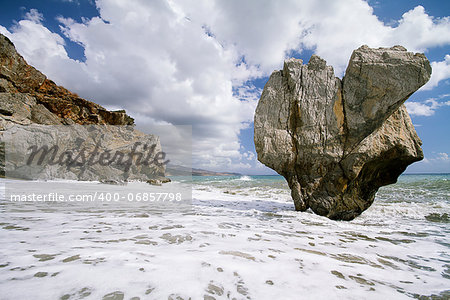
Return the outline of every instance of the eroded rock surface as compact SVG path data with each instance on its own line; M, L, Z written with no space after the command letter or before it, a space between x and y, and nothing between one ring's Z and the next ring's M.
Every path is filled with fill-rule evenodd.
M283 70L273 72L264 89L256 110L254 122L255 134L255 145L259 161L285 177L290 187L296 210L303 211L310 208L316 213L334 219L351 220L370 206L379 187L395 182L408 165L423 158L420 139L417 135L404 105L409 96L429 80L431 73L430 63L423 54L414 54L399 46L375 49L363 46L353 52L343 80L335 77L333 68L314 54L307 65L296 59L289 59L285 61Z
M39 111L48 115L44 108L53 114L60 118L60 124L98 124L121 125L134 125L134 120L123 111L109 111L97 104L84 99L62 87L57 85L38 70L28 64L24 59L16 50L12 42L6 37L0 34L0 113L5 115L3 108L6 102L11 102L11 94L17 100L25 100L25 105L29 107L28 110L33 109L34 106L41 106L35 110L35 115L39 115ZM6 111L6 116L11 116L11 111ZM48 121L44 122L55 124L56 120Z

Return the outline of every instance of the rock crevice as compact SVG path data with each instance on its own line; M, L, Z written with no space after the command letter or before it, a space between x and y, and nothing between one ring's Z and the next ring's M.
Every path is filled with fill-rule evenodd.
M333 219L351 220L370 206L379 187L395 182L408 165L423 158L420 141L403 104L409 96L429 80L431 69L429 62L423 54L412 54L400 46L374 49L363 46L353 52L343 80L334 76L333 68L314 54L307 65L297 59L287 59L282 70L273 72L263 91L255 113L255 145L259 160L285 177L290 187L296 210L302 211L310 208L315 212Z

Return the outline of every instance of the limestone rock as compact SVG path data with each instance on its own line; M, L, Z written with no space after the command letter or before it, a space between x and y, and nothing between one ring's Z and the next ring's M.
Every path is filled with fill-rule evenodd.
M351 220L370 206L379 187L395 182L408 165L423 158L420 141L403 104L409 96L429 80L431 73L430 63L423 54L414 54L399 46L375 49L363 46L353 52L345 75L342 81L334 75L333 68L314 54L307 65L297 59L289 59L285 61L283 70L273 72L264 89L256 110L254 119L255 145L259 161L285 177L289 185L296 210L303 211L310 208L316 213L334 219Z
M83 125L75 124L70 126L58 125L54 126L37 124L23 125L14 125L3 132L6 148L5 168L7 177L34 180L62 179L109 182L124 182L134 180L145 181L152 180L165 183L165 166L162 159L155 161L156 155L162 151L158 136L145 134L129 126L95 125ZM134 156L129 155L134 147ZM56 150L50 150L56 145ZM46 146L45 150L39 150ZM42 159L42 163L38 162Z
M343 80L343 91L347 125L350 134L349 138L351 142L349 147L354 146L380 126L386 119L404 103L408 97L430 79L431 69L430 65L424 54L407 52L405 48L398 46L388 49L384 48L371 49L365 45L353 52Z

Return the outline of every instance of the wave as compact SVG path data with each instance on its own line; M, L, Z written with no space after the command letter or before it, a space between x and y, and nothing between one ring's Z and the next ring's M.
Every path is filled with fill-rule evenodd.
M243 181L253 181L253 180L250 176L244 175L239 178L238 178L234 180Z

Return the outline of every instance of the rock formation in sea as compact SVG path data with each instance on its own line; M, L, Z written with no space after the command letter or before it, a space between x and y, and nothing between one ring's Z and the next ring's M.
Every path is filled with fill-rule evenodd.
M0 34L0 134L3 144L0 155L0 164L5 165L5 144L6 146L6 171L9 176L30 179L54 179L58 178L88 180L101 180L109 182L132 180L164 180L165 167L159 159L157 164L152 163L153 157L144 162L151 151L155 155L161 152L159 137L151 134L144 134L134 128L134 120L123 111L110 111L95 103L86 100L49 80L45 75L28 64L16 50L12 42L6 37ZM48 163L53 151L48 154L40 165L31 166L23 163L30 155L30 145L51 146L57 145L60 151L52 162ZM99 161L99 154L106 152L114 153L130 151L135 144L136 151L145 155L140 164L136 164L136 158L130 166L126 167L126 158L121 159L122 164L108 163L108 154L104 155L103 165ZM96 163L87 163L83 168L73 165L67 168L67 157L61 157L62 151L69 151L74 157L83 149L86 157L97 149ZM36 155L36 162L40 158L41 152Z
M430 64L424 54L407 52L403 46L373 49L364 45L353 52L343 79L335 77L333 68L315 54L305 66L300 59L287 59L282 70L273 72L264 88L255 113L254 124L254 139L259 161L285 177L289 185L296 210L304 211L310 208L317 214L333 219L350 220L359 215L373 203L377 190L382 186L395 183L399 175L412 163L423 159L421 143L403 103L418 89L429 80L431 73Z

